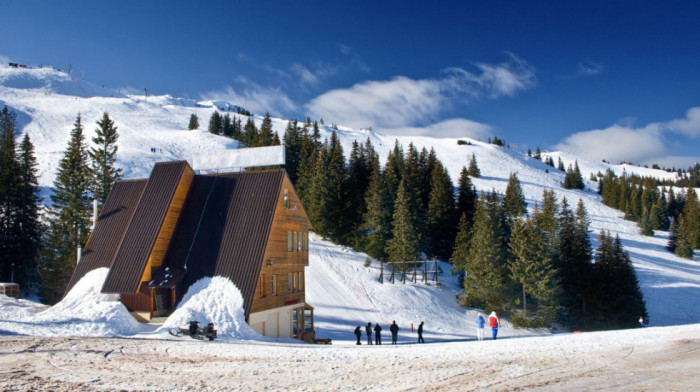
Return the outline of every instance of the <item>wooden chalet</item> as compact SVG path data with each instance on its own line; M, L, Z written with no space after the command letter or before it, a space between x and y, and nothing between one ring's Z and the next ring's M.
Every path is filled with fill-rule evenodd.
M192 284L203 277L223 276L229 278L240 290L243 297L246 320L251 327L263 335L273 337L291 337L313 341L313 308L305 302L305 268L308 264L308 234L311 224L284 169L197 175L186 161L156 163L148 179L118 181L110 192L67 288L66 293L89 271L103 266L110 269L102 289L102 293L116 293L133 316L142 321L169 315L174 309Z

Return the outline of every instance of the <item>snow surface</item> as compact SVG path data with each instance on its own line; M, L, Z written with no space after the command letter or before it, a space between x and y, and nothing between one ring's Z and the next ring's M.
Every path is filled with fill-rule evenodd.
M57 164L62 156L77 114L81 112L87 142L93 136L96 122L106 110L116 123L120 137L117 163L126 178L147 178L155 162L180 159L197 160L206 168L206 159L237 148L238 141L210 134L204 129L213 110L236 106L224 102L196 101L165 96L139 96L118 94L55 70L0 68L0 105L6 104L18 114L18 139L28 133L35 146L43 197L47 203ZM585 191L563 189L563 173L517 151L470 139L468 145L458 145L454 138L398 137L339 126L339 138L347 155L354 140L362 142L369 138L383 160L397 141L407 150L410 142L418 148L433 148L456 184L460 171L474 153L483 176L472 180L478 190L504 192L511 172L517 173L530 209L541 199L543 190L553 189L560 198L566 198L573 209L580 198L587 208L591 221L591 238L595 247L601 229L619 235L635 266L653 326L700 323L700 254L693 260L682 259L665 250L669 233L660 231L653 237L641 236L635 223L623 220L622 213L603 205L595 191L597 184L587 180L590 174L609 168L619 174L623 172L673 179L676 174L658 170L588 161L564 153L550 152L555 159L561 157L566 166L577 159L587 186ZM401 341L415 339L409 327L425 320L426 340L460 340L473 338L475 311L466 311L456 306L457 280L448 273L449 265L441 262L440 285L417 283L378 283L379 265L375 260L370 267L364 267L365 254L333 245L311 235L310 248L310 265L307 270L307 302L314 306L318 336L351 343L354 326L380 322L385 328L395 319L399 325ZM148 336L161 333L106 318L107 312L123 313L116 303L100 297L95 285L93 291L83 296L92 304L85 310L79 304L66 302L42 313L40 307L11 299L2 299L0 330L10 333L26 333L35 335ZM241 317L232 309L217 309L222 326L229 321L232 328L223 330L232 339L252 339L239 322ZM542 333L514 329L506 323L500 333L504 337ZM186 130L191 113L198 114L202 130ZM273 129L282 137L288 120L273 118ZM193 307L177 323L196 315L202 308ZM321 137L330 137L331 127L321 126ZM204 286L191 299L207 297ZM220 294L218 283L211 281L210 289ZM96 326L88 326L87 315L94 311L92 318ZM227 299L236 295L226 289ZM253 116L260 126L262 116Z

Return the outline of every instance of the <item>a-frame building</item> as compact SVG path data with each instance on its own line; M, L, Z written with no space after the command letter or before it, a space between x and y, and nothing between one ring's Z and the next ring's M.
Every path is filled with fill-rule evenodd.
M119 294L120 300L134 316L143 321L170 314L192 284L203 277L226 276L240 289L244 302L246 320L252 328L268 337L294 337L306 340L313 340L313 308L305 302L305 268L308 264L308 235L311 225L291 182L283 169L197 175L186 161L156 163L148 179L118 181L107 198L78 265L71 278L66 293L90 270L107 266L110 270L101 292Z

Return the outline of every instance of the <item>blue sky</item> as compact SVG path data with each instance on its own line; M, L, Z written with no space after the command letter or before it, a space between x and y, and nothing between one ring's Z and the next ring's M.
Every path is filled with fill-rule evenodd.
M522 151L536 148L565 150L593 159L621 160L686 167L700 159L700 2L684 1L441 1L425 2L403 1L197 1L63 1L5 0L0 15L0 60L83 70L87 80L125 90L203 99L225 99L259 112L292 118L310 118L355 127L369 127L386 133L487 138L496 135Z

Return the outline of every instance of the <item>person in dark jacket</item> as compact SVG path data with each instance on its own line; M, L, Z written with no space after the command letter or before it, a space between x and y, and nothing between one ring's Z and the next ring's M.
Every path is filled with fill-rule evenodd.
M356 334L357 341L356 345L361 345L360 338L361 340L361 327L359 326L358 325L354 331L355 336Z
M368 341L368 345L372 345L372 327L370 322L369 321L365 329L366 331Z
M376 345L381 345L381 335L382 327L377 323L376 323L374 328L375 336L375 341Z
M390 327L390 331L392 336L392 344L397 344L397 339L399 328L395 321L393 321Z
M423 333L423 327L424 323L422 320L419 325L417 330L418 336L418 343L425 343L425 342L422 335Z

